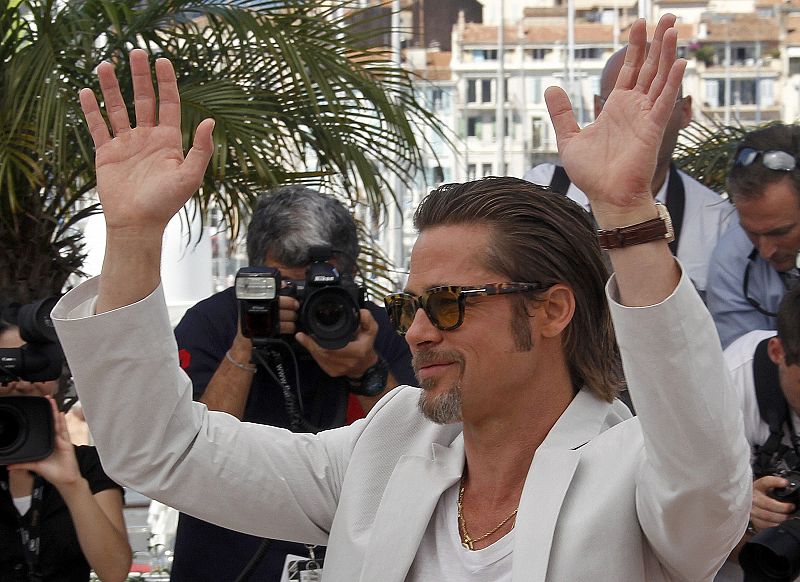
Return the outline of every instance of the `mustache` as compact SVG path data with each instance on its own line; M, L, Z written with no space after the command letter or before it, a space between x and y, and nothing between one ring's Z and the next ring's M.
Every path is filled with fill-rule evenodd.
M464 359L460 353L455 351L422 351L413 355L412 360L412 366L415 373L418 373L421 368L434 364L451 363L458 363L463 365Z

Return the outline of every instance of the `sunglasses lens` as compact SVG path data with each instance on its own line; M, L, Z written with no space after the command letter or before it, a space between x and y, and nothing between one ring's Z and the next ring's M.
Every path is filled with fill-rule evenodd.
M796 166L796 161L794 157L788 153L783 151L775 150L764 153L762 162L764 166L771 170L784 171L792 171Z
M397 332L401 334L405 334L412 323L417 309L417 300L413 295L399 293L387 296L385 299L385 304L390 321Z
M458 290L446 288L434 291L428 294L426 305L426 312L434 324L441 329L445 330L457 327L461 318L459 303L459 294Z
M745 167L751 165L755 160L760 152L752 148L743 148L737 155L735 162L736 165Z

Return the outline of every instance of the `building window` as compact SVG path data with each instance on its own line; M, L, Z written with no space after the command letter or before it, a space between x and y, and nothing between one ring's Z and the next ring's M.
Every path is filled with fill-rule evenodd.
M476 164L468 164L467 169L467 181L471 181L476 179Z
M491 88L492 84L491 80L483 79L485 80L481 80L481 103L488 103L492 102L492 90Z
M536 48L534 49L526 49L525 52L526 57L530 60L542 60L546 59L548 55L552 52L552 49L542 48Z
M498 49L474 49L470 51L473 62L494 61L498 59Z
M545 130L543 119L540 117L531 117L531 145L533 149L538 149L542 148L544 144Z
M707 79L706 84L706 97L705 101L708 107L720 107L742 105L756 105L758 101L758 95L757 88L761 92L761 106L772 106L774 102L773 79L760 79L758 85L756 79L731 79L730 86L730 103L726 102L725 85L725 79Z
M602 52L600 48L594 47L590 47L588 48L579 48L575 49L575 59L587 60L590 59L600 59L602 56Z
M439 112L444 111L449 109L449 97L442 88L436 87L431 90L431 96L432 108L434 112Z
M492 164L490 163L485 163L483 164L482 165L482 176L486 177L487 176L491 176L492 174Z
M543 102L543 98L542 77L535 77L528 79L528 102L535 104L540 104Z
M482 103L484 104L493 102L493 81L490 79L467 79L467 97L466 101L468 104L477 103Z
M477 137L479 125L480 125L480 118L472 116L467 118L467 137Z

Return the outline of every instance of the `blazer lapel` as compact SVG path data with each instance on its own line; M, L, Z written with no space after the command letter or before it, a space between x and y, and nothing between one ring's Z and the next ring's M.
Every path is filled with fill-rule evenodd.
M610 405L600 400L585 390L581 390L554 426L535 454L525 482L516 522L512 581L517 582L545 582L555 529L562 506L581 457L581 447L605 428L610 412Z
M385 582L403 582L416 554L422 538L442 493L460 479L464 465L463 435L459 435L449 448L433 443L431 457L415 456L404 456L398 462L390 478L375 516L373 529L366 553L360 581L367 582L378 580Z

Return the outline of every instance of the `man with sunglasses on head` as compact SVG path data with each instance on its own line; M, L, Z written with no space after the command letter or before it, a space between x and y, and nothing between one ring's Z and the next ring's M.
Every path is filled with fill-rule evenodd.
M728 227L734 214L733 208L729 202L675 166L672 157L681 130L690 124L692 116L692 98L679 93L664 131L664 136L658 152L651 188L657 201L666 205L671 215L676 238L670 243L670 250L681 262L684 269L703 297L707 287L707 276L710 257L720 237ZM572 182L562 166L544 162L527 171L523 178L535 183L548 184L555 190L564 194L591 212L590 201L586 194ZM625 47L610 55L600 76L599 95L594 95L594 108L595 118L601 115L604 106L617 80L624 62Z
M798 284L798 258L800 251L800 175L797 158L800 153L800 126L778 124L748 133L738 146L728 178L728 191L738 211L739 221L720 240L713 254L709 268L708 305L714 319L723 347L750 331L775 328L778 305L785 292Z
M97 149L98 189L103 202L109 236L103 274L66 295L53 315L103 460L110 474L169 504L210 521L258 535L328 545L323 578L329 582L528 581L709 581L746 529L751 491L747 446L711 318L667 244L672 230L666 210L654 204L650 184L663 131L674 104L686 62L676 58L675 16L662 16L648 53L644 20L634 23L624 68L599 120L579 129L567 95L553 87L545 95L565 166L576 183L589 194L600 231L596 231L583 210L563 196L516 178L497 178L444 186L430 193L415 214L420 234L413 250L406 290L386 297L392 323L409 344L420 387L398 387L382 398L363 421L314 435L249 424L191 402L189 382L178 367L160 286L159 261L162 229L200 183L213 150L211 119L197 126L193 147L183 159L177 84L169 61L157 59L158 109L145 51L131 52L137 127L132 130L111 64L97 67L111 126L110 132L91 89L81 91L82 106ZM635 419L614 397L620 378L612 317L627 378L640 415ZM615 272L607 290L601 245L608 250ZM157 399L161 405L139 414Z

